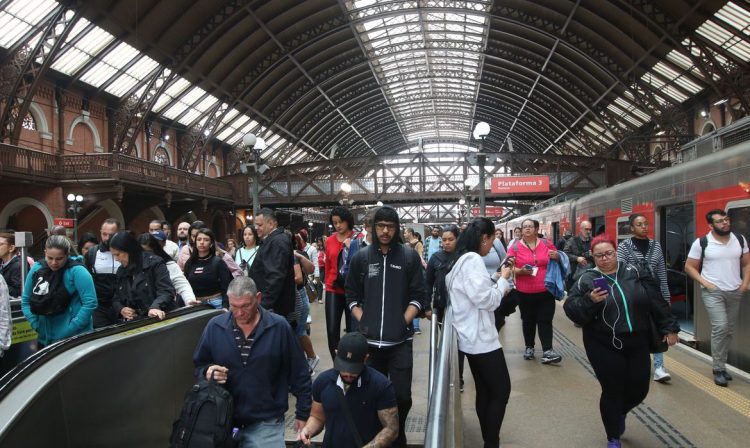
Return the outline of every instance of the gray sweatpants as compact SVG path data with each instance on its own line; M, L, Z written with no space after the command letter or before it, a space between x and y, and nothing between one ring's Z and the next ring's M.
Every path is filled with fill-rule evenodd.
M713 360L713 370L725 370L725 364L727 359L729 347L734 333L736 324L738 320L741 300L745 295L737 290L733 291L728 291L701 289L703 302L708 314L711 324L712 329L711 334L711 352Z

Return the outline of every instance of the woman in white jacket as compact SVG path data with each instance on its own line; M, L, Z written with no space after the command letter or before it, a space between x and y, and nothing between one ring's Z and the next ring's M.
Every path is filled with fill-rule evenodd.
M456 254L457 259L453 267L446 277L446 283L453 312L453 326L457 333L459 351L465 354L470 366L476 389L476 411L479 418L485 448L492 447L499 447L499 434L511 388L509 375L502 348L498 338L493 311L499 307L503 298L512 288L508 280L511 274L511 266L502 265L499 271L489 277L482 258L491 250L494 237L494 225L488 218L475 218L458 238Z
M197 300L190 284L184 275L178 264L166 253L162 245L166 239L166 235L163 232L159 231L152 234L146 233L140 235L139 242L144 250L153 252L157 256L164 259L170 278L177 295L181 298L185 305L194 305L201 304Z

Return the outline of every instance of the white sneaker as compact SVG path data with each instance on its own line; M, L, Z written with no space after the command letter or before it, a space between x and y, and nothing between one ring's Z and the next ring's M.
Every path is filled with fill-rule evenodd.
M671 380L671 375L662 367L660 367L655 369L653 377L653 380L657 382L664 383L665 383Z
M320 357L316 355L315 358L308 358L307 360L311 374L314 374L316 368L319 364L320 360Z

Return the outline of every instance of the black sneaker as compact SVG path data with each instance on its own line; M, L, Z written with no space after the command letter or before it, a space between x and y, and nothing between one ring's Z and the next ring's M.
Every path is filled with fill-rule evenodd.
M728 386L728 382L724 374L724 371L718 370L714 370L713 372L715 384L722 387L726 387Z
M558 363L561 361L562 357L553 350L551 349L543 352L543 357L542 355L541 361L543 364Z
M526 360L530 360L534 359L535 355L534 354L534 348L532 347L526 347L524 354L524 359Z
M733 379L733 378L730 373L726 370L723 370L722 372L724 376L724 378L728 381L732 381Z

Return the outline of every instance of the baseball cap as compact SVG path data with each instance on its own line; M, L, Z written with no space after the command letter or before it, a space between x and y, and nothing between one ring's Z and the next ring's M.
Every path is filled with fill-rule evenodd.
M363 370L365 358L368 352L368 346L366 338L362 333L356 332L351 332L344 335L340 340L337 349L337 353L334 362L334 367L337 371L355 374L359 374Z
M159 230L152 232L152 234L156 240L160 241L164 241L167 239L166 235L163 231Z

